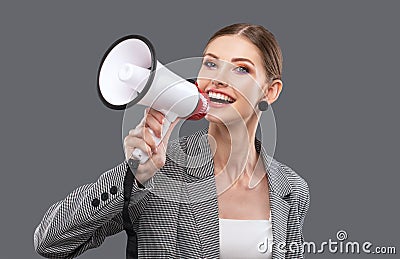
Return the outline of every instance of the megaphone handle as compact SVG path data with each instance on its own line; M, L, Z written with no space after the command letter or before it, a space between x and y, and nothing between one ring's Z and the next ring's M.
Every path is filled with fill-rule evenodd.
M156 146L158 146L164 137L170 126L172 122L176 120L177 116L175 113L171 112L167 112L165 115L166 120L164 120L164 122L162 126L161 137L161 138L156 137L153 131L150 128L149 130L153 137L156 144ZM138 148L135 148L133 152L131 157L136 160L139 160L139 163L142 164L146 162L149 158L147 154Z

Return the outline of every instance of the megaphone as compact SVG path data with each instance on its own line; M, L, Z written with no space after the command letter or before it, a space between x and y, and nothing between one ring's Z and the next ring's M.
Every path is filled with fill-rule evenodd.
M111 109L122 110L137 104L149 106L163 113L166 119L163 125L161 138L158 138L152 133L157 146L164 136L171 124L177 117L187 119L197 120L203 118L209 110L209 100L206 94L202 93L195 84L191 83L175 74L160 63L156 58L154 47L148 39L140 35L128 35L117 40L109 47L103 57L98 71L97 84L98 93L100 98L105 105ZM142 164L148 160L147 154L136 148L131 156Z

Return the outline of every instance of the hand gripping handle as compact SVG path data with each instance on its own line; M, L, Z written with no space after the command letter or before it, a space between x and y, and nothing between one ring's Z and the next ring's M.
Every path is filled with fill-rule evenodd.
M164 121L163 126L162 124L161 138L156 137L153 131L150 128L149 130L153 137L157 146L158 146L164 137L170 126L172 122L176 121L177 115L172 112L168 112L160 111L164 113L166 119ZM142 164L146 162L149 158L149 157L145 151L144 153L141 149L137 148L136 147L132 153L131 158L136 159L134 160L139 160L139 163Z

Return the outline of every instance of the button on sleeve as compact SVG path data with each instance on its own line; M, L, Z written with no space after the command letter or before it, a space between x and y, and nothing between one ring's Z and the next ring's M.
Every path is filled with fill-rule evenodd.
M110 189L110 193L113 195L117 194L118 190L117 186L112 186Z
M108 193L107 192L103 192L105 193L102 193L101 198L102 201L106 201L109 197Z
M99 206L100 202L101 201L97 198L93 199L91 203L92 205L92 206L96 207Z

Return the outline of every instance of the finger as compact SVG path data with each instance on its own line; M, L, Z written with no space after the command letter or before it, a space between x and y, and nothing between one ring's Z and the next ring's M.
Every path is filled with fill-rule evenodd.
M136 128L132 129L128 132L128 134L134 136L138 136L138 132L137 129L140 129L146 125L147 116L151 116L155 118L158 122L162 124L164 120L165 117L164 114L154 109L147 107L144 111L144 115L142 119L138 125L137 124ZM149 114L151 115L148 115Z
M134 136L138 136L138 135L142 129L143 128L145 127L145 117L143 117L140 123L134 128L132 128L128 131L128 135Z
M146 126L150 128L158 138L161 138L162 128L162 124L153 116L149 114L148 115L146 119Z
M139 125L135 128L130 130L128 133L127 137L129 136L134 137L143 138L145 129L146 129L146 126Z
M174 122L173 121L165 134L164 138L162 140L163 144L166 144L167 143L174 128L180 120L178 117Z
M151 148L152 152L156 152L157 148L157 144L156 143L153 135L148 127L144 127L141 133L143 137L143 139L146 143Z
M151 148L143 139L134 137L129 137L124 139L124 145L126 150L131 149L139 148L140 149L147 154L150 158L152 154ZM132 154L126 154L129 156Z
M124 150L125 154L125 157L127 160L130 159L132 154L134 150L134 148L127 147L126 146Z
M140 132L144 126L139 127L138 125L136 128L129 130L128 135L128 136L137 137L140 133Z
M165 115L159 111L158 111L154 109L150 108L148 112L148 114L150 114L157 119L160 124L163 124L165 117Z
M137 128L133 130L131 130L129 135L125 137L124 142L126 145L131 146L132 142L131 141L136 138L143 139L146 143L151 148L152 152L156 152L157 146L153 135L148 127L142 127L141 129Z

